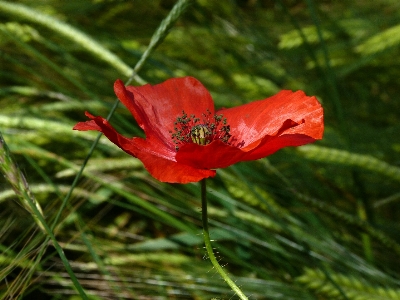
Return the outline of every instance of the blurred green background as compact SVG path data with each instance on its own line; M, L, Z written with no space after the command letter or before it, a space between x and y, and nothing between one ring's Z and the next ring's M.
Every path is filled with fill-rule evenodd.
M169 78L189 75L197 78L211 91L217 107L229 107L268 97L282 89L303 90L309 95L316 95L324 105L326 127L324 139L312 145L282 150L268 158L239 164L217 172L217 177L208 181L211 236L221 262L250 299L400 299L400 222L400 55L400 2L396 0L352 1L238 0L234 1L112 0L0 1L0 130L45 215L66 255L76 276L90 299L237 299L206 259L201 233L200 188L198 184L176 185L157 182L143 168L139 160L130 157L103 137L96 146L75 189L72 184L98 133L71 131L75 123L86 120L84 110L106 118L116 101L112 86L117 78L134 85L159 83ZM0 180L0 299L80 299L72 282L52 245L20 202L6 180ZM143 135L127 109L120 105L111 119L112 125L127 137Z

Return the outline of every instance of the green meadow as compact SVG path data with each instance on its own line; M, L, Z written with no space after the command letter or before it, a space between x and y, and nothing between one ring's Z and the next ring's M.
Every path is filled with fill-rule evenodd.
M277 0L37 0L0 1L0 299L92 299L178 300L239 299L217 272L208 258L203 239L200 183L174 184L159 182L148 173L140 160L125 153L98 132L72 130L75 124L86 120L85 111L108 119L114 128L127 138L145 136L127 108L118 101L112 87L117 78L129 85L157 84L174 77L194 76L210 91L217 108L228 108L267 98L283 90L303 90L308 96L316 96L324 108L325 131L323 139L301 147L288 147L260 160L243 162L218 170L216 176L207 180L208 216L212 246L220 264L249 299L314 300L373 300L400 299L400 2L396 0L357 1Z

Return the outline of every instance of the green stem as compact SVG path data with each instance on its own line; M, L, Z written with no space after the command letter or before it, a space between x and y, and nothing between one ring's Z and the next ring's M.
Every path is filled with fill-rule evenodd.
M56 238L51 229L41 214L33 201L26 195L27 202L28 202L34 214L40 222L44 228L48 236L52 241L54 246L60 257L68 274L69 274L72 281L74 285L82 299L87 300L88 298L83 288L76 277L66 257L62 248L59 244Z
M47 245L48 239L51 239L55 248L59 255L73 283L80 295L82 299L87 300L88 298L83 288L76 277L63 251L51 229L47 223L42 212L39 204L35 200L31 192L30 191L28 183L25 178L11 158L9 150L7 145L2 137L1 132L0 133L0 172L1 170L12 186L17 196L23 203L28 205L28 210L40 227L47 235L46 242L42 245ZM42 247L39 257L42 256L44 250Z
M208 225L207 203L206 194L206 179L201 180L201 181L201 189L202 211L203 233L206 248L209 258L212 263L214 267L225 281L238 296L243 300L249 300L223 269L214 255L210 239Z

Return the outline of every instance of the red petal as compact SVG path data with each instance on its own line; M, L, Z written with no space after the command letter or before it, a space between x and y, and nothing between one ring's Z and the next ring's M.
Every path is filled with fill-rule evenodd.
M213 169L224 168L241 161L256 160L270 155L282 148L290 146L298 146L314 142L316 140L306 135L298 134L286 134L278 136L266 136L252 145L257 144L251 151L231 146L221 141L215 141L208 145L204 146L192 143L181 146L176 155L176 160L180 163L192 166L201 169Z
M236 138L238 142L244 142L244 147L249 151L251 147L247 148L251 145L256 146L260 144L260 140L267 136L274 136L278 134L302 134L310 137L314 139L321 139L323 134L324 127L323 122L323 110L318 100L314 97L308 97L301 91L294 92L285 90L269 98L262 100L256 101L237 107L217 111L217 114L223 114L224 119L226 117L231 129L230 133Z
M260 141L259 145L251 151L247 152L242 159L243 161L256 160L268 156L281 149L285 147L294 146L299 146L315 142L317 140L307 135L299 134L284 134L282 135L273 137L269 136L264 137L264 139Z
M92 121L81 122L77 123L73 128L73 130L87 131L88 130L100 130L99 128L95 122L91 120Z
M209 144L210 145L202 146L194 143L186 144L180 147L176 155L176 160L181 163L192 166L196 168L203 169L211 169L224 168L242 160L246 153L239 148L228 145L222 141L216 140Z
M237 141L231 146L219 141L215 141L205 146L194 144L182 145L176 155L176 160L181 163L190 165L196 168L207 168L212 169L223 168L241 161L254 160L265 157L284 147L291 146L298 146L310 143L322 138L324 128L323 119L323 109L315 97L308 97L302 92L283 91L270 98L229 109L220 110L216 114L223 114L231 128L230 132ZM245 144L241 147L233 147L241 143Z
M81 122L77 123L73 128L73 130L78 130L82 131L95 130L100 131L100 127L98 126L94 120L89 120L91 121ZM86 110L85 115L91 119L92 119L96 118L88 112Z
M123 82L119 79L115 81L114 86L114 91L116 95L119 99L129 110L134 117L141 128L144 129L143 113L135 102L134 95L126 89Z
M138 102L133 93L126 88L121 80L117 80L114 85L114 90L117 96L121 101L130 111L135 118L139 125L145 132L146 136L150 139L159 143L162 148L165 147L171 150L175 149L175 146L172 142L171 134L169 139L165 139L163 135L159 130L163 127L155 126L154 121L150 119L150 116L146 114L142 105L150 107L152 106L147 102L146 98L142 99L141 103Z
M137 153L137 156L143 163L148 172L156 179L162 182L175 183L182 183L197 182L205 178L213 177L216 175L216 171L212 170L202 169L176 162L175 160L172 161L163 157L158 156L158 154L153 151L158 150L144 140L138 138L136 146L140 149L140 153Z
M74 130L96 130L101 132L111 141L127 153L141 160L145 167L153 177L162 182L179 183L183 183L196 182L202 179L215 176L216 172L212 170L195 169L194 167L175 162L175 151L171 152L169 148L163 147L162 144L151 142L158 140L152 139L153 140L137 138L128 139L119 134L107 121L101 117L95 117L89 114L87 114L92 120L85 122L81 122L74 126Z
M209 110L214 116L214 105L210 94L204 86L196 79L192 77L184 77L182 78L172 78L160 84L154 85L147 84L139 87L128 86L127 89L129 92L133 93L135 102L142 108L149 121L148 126L151 126L153 131L157 133L164 142L169 144L174 147L172 140L170 131L174 131L174 123L178 117L182 116L182 110L189 116L193 114L199 118ZM145 129L146 136L150 136L145 127L141 127ZM128 102L120 98L123 103ZM144 119L142 123L147 123Z

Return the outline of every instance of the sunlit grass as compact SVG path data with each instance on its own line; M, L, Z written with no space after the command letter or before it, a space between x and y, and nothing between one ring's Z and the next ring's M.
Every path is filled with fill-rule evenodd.
M138 160L129 157L107 140L92 132L72 131L74 124L85 120L84 111L110 117L110 123L126 136L144 136L129 112L121 105L117 107L112 85L117 78L132 84L157 83L173 76L191 75L202 81L211 92L218 107L228 107L267 97L282 89L300 89L319 98L324 105L326 129L324 139L316 144L295 149L286 149L259 161L241 163L218 172L216 177L208 182L210 233L219 260L250 299L400 299L398 218L399 192L400 115L398 54L400 5L395 1L375 1L367 4L350 1L333 2L203 1L0 1L0 132L9 149L0 159L5 180L0 182L0 299L77 299L83 295L95 299L237 299L207 260L202 238L200 184L177 185L160 183L149 175ZM66 260L59 258L62 247ZM75 290L82 285L81 295Z

